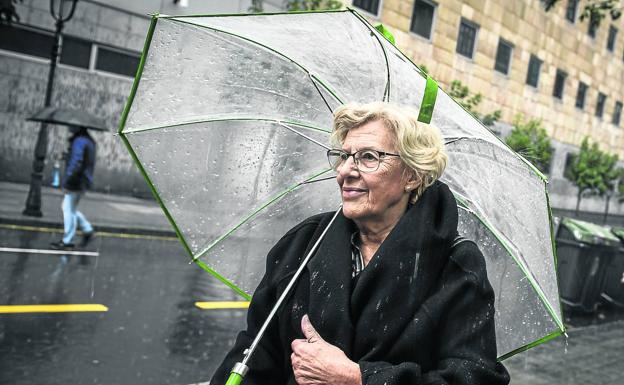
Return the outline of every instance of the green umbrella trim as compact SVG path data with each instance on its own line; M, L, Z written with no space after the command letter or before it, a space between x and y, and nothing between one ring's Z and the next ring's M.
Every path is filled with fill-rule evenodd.
M547 182L544 182L544 189L546 196L546 201L548 210L550 229L552 250L553 252L553 257L555 272L555 277L557 281L557 288L561 287L560 286L558 270L558 261L557 250L555 242L555 236L554 231L552 209L550 201L550 198L547 187ZM563 319L563 312L562 314L563 305L561 300L561 296L559 296L559 308L561 311L561 319ZM561 324L560 326L563 326L562 332L565 333L565 325Z
M212 242L203 250L199 252L193 257L193 261L195 261L202 257L224 239L228 237L235 231L247 222L253 218L266 208L279 200L286 195L303 185L332 170L330 169L326 169L307 178L303 182L298 182L290 186L285 190L278 193L245 217L238 223L225 233Z
M431 121L434 109L437 96L438 88L438 84L432 77L428 75L426 79L426 84L418 118L418 121L429 124Z
M135 97L143 70L157 21L159 15L153 15L146 38L143 51L141 56L129 98L123 111L119 126L118 132L124 144L143 177L146 181L152 194L158 203L175 232L178 238L189 255L192 256L192 252L176 223L164 204L151 180L142 165L124 133L122 131L125 125L129 111ZM234 285L215 271L208 267L201 261L196 261L197 265L214 276L243 297L248 300L252 297Z
M510 357L534 347L540 345L553 339L561 335L565 335L565 332L561 330L557 330L533 342L516 349L501 356L497 360L500 362L505 360Z
M162 126L154 126L127 130L122 133L127 134L137 133L154 130L178 127L191 124L205 123L229 121L260 121L273 122L278 124L280 123L284 123L324 133L331 133L331 131L325 128L294 120L283 120L271 118L259 117L234 117L230 118L217 118L195 119L187 121L188 122L175 123Z
M159 18L167 19L190 18L195 18L200 17L204 18L211 17L249 17L271 15L280 15L301 14L320 13L318 14L327 13L346 13L350 9L340 10L323 10L301 11L276 12L250 13L235 13L213 14L193 14L177 16L173 15L158 15Z
M335 91L330 88L325 81L323 81L313 74L306 68L302 65L291 58L280 52L272 48L261 43L243 36L230 32L211 27L190 22L191 21L180 20L176 18L167 18L171 21L191 25L197 28L210 30L236 37L242 40L247 41L254 44L264 48L286 59L291 62L297 66L308 75L308 77L318 80L321 85L338 101L342 104L345 102L337 95ZM321 95L321 98L325 99Z
M469 208L465 207L467 203L462 199L457 199L460 194L453 192L456 197L456 201L460 201L462 206L479 220L491 233L500 243L521 270L533 288L551 316L557 325L561 330L563 332L565 328L560 316L558 316L547 299L543 291L531 273L518 259L512 251L508 243L488 221L477 213Z

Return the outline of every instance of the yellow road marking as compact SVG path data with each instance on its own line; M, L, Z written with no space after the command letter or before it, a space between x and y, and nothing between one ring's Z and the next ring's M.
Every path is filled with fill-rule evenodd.
M54 313L77 312L105 312L109 310L106 306L99 304L58 304L54 305L0 305L0 314L7 313Z
M195 304L198 308L203 309L209 310L214 309L245 309L249 307L250 301L212 301L210 302L195 302Z
M137 239L160 240L172 241L177 240L177 237L171 236L144 235L136 234L106 232L98 231L94 233L97 236L104 237L108 237L130 239ZM18 225L6 224L0 224L0 228L15 230L30 231L40 232L55 233L63 233L63 229L59 228L46 227L32 226Z

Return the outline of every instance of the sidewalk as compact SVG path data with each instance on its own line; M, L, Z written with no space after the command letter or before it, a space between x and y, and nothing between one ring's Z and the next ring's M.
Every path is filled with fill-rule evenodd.
M173 230L159 205L154 201L125 196L91 192L87 192L83 197L80 203L80 209L93 225L96 231L165 236L176 236ZM41 208L43 216L39 218L22 215L29 189L29 185L6 182L0 182L0 223L30 226L40 226L63 227L61 206L63 195L61 190L49 187L42 187L42 198Z

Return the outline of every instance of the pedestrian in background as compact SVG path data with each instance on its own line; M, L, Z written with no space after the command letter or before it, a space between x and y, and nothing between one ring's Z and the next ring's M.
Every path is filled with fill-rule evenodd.
M62 240L50 244L53 249L71 249L75 247L72 241L78 228L82 229L83 235L80 245L84 247L88 244L93 235L93 227L82 213L78 209L78 205L82 197L88 188L90 188L93 182L93 175L95 163L96 147L95 141L88 133L86 127L73 126L68 127L73 135L69 138L69 149L67 157L67 162L62 184L64 195L62 206L64 225L64 234Z

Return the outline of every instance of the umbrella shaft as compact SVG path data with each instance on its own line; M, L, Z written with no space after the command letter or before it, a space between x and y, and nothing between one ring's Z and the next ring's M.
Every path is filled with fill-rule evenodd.
M292 287L293 287L299 276L318 247L330 227L342 209L342 205L336 212L334 215L301 264L272 309L270 313L262 326L249 349L246 350L242 363L242 365L245 365L253 353L268 326L281 304L289 293Z

